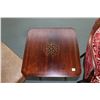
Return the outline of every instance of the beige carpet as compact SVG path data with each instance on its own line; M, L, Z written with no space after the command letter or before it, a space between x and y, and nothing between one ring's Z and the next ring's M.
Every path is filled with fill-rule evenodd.
M8 82L12 83L17 82L23 78L21 72L22 60L9 48L3 43L1 43L1 82L6 83L10 83Z

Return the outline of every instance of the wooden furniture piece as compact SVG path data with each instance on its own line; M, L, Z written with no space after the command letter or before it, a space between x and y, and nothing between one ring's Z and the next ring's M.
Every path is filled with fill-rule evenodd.
M9 48L3 43L1 43L1 82L4 83L12 83L19 82L23 82L25 78L23 76L21 72L21 70L22 60Z
M38 77L77 77L80 75L81 71L80 63L79 50L77 41L75 31L71 28L38 28L36 29L32 29L28 31L27 41L26 44L25 51L23 59L22 70L23 75L26 77L31 77L29 76Z

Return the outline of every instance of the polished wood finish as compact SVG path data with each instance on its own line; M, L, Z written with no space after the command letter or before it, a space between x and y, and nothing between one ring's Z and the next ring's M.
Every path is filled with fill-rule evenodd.
M79 50L76 37L75 31L71 28L39 28L35 29L32 29L28 31L28 36L26 44L25 50L22 67L22 72L25 77L33 76L34 77L77 77L79 76L81 72L80 61L79 54Z

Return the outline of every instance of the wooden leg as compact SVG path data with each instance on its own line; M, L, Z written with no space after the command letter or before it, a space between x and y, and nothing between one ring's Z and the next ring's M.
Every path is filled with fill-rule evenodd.
M42 77L39 77L39 80L42 80Z
M64 77L64 81L68 80L67 79L67 77Z

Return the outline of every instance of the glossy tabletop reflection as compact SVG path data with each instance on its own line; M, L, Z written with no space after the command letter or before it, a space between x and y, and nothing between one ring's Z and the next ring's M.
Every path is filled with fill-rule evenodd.
M80 75L81 71L80 61L79 52L78 44L77 42L76 35L75 31L71 28L39 28L29 29L28 34L25 49L24 55L23 57L22 72L25 77L33 76L34 77L77 77Z

